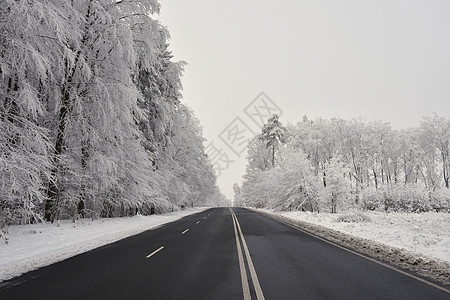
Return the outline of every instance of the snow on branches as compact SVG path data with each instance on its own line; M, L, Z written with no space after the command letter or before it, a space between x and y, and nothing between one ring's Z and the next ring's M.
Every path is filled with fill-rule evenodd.
M103 0L99 1L37 0L5 0L0 8L0 152L0 227L39 221L44 218L49 220L85 217L108 217L150 213L166 210L173 204L204 203L207 197L217 192L212 167L205 159L202 134L199 125L192 112L181 104L181 80L184 62L174 62L167 48L168 31L151 14L159 13L160 5L157 0ZM172 187L182 188L177 193Z
M329 120L318 119L313 122L305 118L296 125L288 125L284 144L280 147L277 141L277 149L269 147L270 139L264 133L270 126L271 119L263 128L263 133L249 143L248 164L242 190L238 195L239 205L259 207L268 207L284 210L328 211L333 212L358 208L374 210L420 212L433 210L438 211L450 211L450 201L448 183L449 175L450 119L435 115L430 117L425 117L420 127L404 130L393 130L387 122L367 122L363 119L345 120L336 118ZM264 136L267 140L264 145Z

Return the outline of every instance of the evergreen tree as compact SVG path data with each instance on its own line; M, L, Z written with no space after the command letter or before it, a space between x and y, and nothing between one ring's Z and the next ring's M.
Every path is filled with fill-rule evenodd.
M284 143L285 139L284 137L286 132L286 130L283 126L279 120L279 115L274 115L269 118L267 123L263 125L262 132L259 137L264 143L265 148L270 149L270 162L272 167L275 167L275 151L279 146L280 144Z

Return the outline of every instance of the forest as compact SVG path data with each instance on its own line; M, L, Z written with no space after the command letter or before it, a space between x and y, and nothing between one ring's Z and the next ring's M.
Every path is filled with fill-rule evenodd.
M296 210L333 213L357 209L401 212L450 211L449 173L450 169L450 119L435 114L424 118L419 127L399 130L392 129L389 123L379 121L369 122L361 118L349 120L338 118L309 120L306 116L295 125L283 126L277 115L272 116L263 127L260 134L254 137L249 143L248 162L242 186L234 185L235 205L282 210Z
M181 79L185 62L174 60L168 48L169 31L154 17L161 10L158 0L1 0L0 10L0 229L12 224L25 224L47 220L110 217L157 213L172 210L182 206L200 205L212 199L224 200L216 184L216 176L205 152L201 125L191 109L181 102Z

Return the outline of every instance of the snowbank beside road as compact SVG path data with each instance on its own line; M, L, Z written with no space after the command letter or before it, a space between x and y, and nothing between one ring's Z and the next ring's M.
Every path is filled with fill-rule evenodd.
M88 219L79 220L74 223L68 220L52 224L39 224L16 226L8 227L8 243L0 239L0 282L12 278L29 271L55 263L76 255L119 240L165 224L180 219L185 216L201 212L208 208L189 208L185 210L160 215L144 216L139 215L129 218L121 218L99 219L92 221Z
M329 228L351 235L371 240L398 248L402 248L409 251L446 261L450 263L450 213L435 213L431 212L423 213L386 213L378 212L344 213L333 214L327 213L291 212L275 212L267 210L266 211L290 218L323 226ZM358 214L367 217L366 222L361 218L357 221ZM358 222L349 222L353 219Z

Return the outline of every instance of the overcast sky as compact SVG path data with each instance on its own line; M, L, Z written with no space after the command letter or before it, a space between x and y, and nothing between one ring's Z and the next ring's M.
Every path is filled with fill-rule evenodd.
M360 0L291 0L234 0L224 1L202 0L162 0L160 20L169 30L171 35L170 46L176 60L184 60L188 63L183 80L183 101L192 107L203 125L205 138L232 161L226 169L222 159L219 185L223 193L231 199L233 183L242 181L246 163L245 152L240 153L239 138L227 143L227 129L247 130L245 134L258 130L258 126L244 110L261 103L261 98L255 99L262 91L282 111L281 120L282 124L298 122L305 114L311 119L337 117L348 119L361 116L369 121L380 120L391 123L393 128L418 127L423 116L435 113L448 117L450 108L450 1L446 0L385 0L368 1Z

